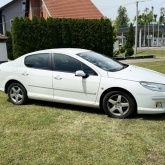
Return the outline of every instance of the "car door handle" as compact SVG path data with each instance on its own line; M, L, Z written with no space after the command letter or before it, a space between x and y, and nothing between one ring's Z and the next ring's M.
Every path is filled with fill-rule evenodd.
M26 72L23 72L22 74L23 76L27 76L30 75Z
M56 80L61 80L62 78L58 75L54 77Z

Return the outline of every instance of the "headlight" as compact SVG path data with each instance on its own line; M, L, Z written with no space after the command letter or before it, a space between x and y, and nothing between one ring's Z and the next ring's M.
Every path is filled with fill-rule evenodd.
M165 84L161 84L148 82L140 82L141 85L146 88L150 90L161 92L165 92Z

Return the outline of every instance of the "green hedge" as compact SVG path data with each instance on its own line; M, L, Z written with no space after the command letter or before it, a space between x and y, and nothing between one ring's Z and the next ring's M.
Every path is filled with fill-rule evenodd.
M13 60L13 56L12 45L12 39L11 32L7 31L6 30L5 36L9 37L8 38L6 42L7 50L8 59Z
M46 21L43 17L39 19L35 17L31 20L27 18L23 19L18 17L14 19L12 26L12 42L14 58L17 58L22 55L31 52L38 50L53 48L81 48L90 49L104 54L113 57L114 29L110 20L106 19L96 20L74 19L64 19L48 18Z

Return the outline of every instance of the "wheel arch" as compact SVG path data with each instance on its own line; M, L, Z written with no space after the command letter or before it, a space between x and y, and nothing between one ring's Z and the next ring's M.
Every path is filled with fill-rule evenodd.
M24 87L26 91L27 93L27 91L24 85L20 82L16 80L12 79L13 80L9 80L5 85L5 93L7 93L8 87L13 83L18 83Z
M102 107L102 102L105 95L109 92L116 91L120 91L126 93L132 97L135 102L136 106L136 114L137 112L137 103L135 97L127 90L123 88L117 87L111 87L113 88L109 88L104 91L101 96L100 99L99 104L101 109Z

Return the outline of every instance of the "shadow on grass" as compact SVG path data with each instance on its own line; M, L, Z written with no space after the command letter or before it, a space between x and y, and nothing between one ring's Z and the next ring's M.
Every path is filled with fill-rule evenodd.
M52 102L36 100L29 100L28 105L32 105L31 104L38 106L48 107L60 109L75 111L80 111L86 113L102 115L106 115L104 111L98 108L87 107L78 105L74 105L61 103ZM165 113L161 114L136 114L130 118L126 118L129 119L139 119L141 118L143 120L161 121L165 121ZM11 103L9 99L6 100Z
M92 113L101 115L105 115L104 111L98 108L89 107L76 105L66 104L62 103L50 102L44 101L34 100L30 100L29 104L33 104L34 105L48 107L61 109L75 111L80 111L86 113Z
M94 114L105 115L105 112L102 110L98 108L87 107L83 106L67 104L62 103L50 102L34 100L32 100L31 99L30 104L38 105L36 106L42 106L54 108L69 110L74 111L81 111L81 112ZM128 119L139 119L141 118L143 120L151 120L160 121L165 120L165 114L138 114Z
M137 115L138 118L142 118L144 120L150 120L161 121L165 121L165 113L161 114L141 114Z

